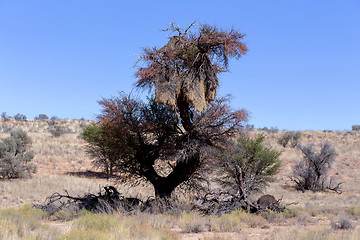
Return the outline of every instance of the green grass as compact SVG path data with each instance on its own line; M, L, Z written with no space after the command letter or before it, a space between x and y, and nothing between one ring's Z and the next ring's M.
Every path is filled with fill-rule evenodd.
M133 217L129 216L102 214L87 213L77 219L73 222L69 231L59 238L60 239L68 240L87 239L102 239L106 240L125 239L155 239L175 239L169 232L163 229L157 229L142 221Z
M152 226L137 216L129 216L118 214L95 214L87 211L83 211L78 214L78 217L70 221L63 222L64 228L54 227L53 221L49 220L49 216L41 210L33 208L29 205L18 208L10 208L0 210L0 240L16 240L20 239L31 240L79 240L96 239L109 240L122 239L126 240L134 239L153 240L160 239L164 240L177 239L177 235L169 230L162 227L157 228Z
M4 209L0 210L0 239L54 239L50 236L56 236L57 234L56 229L52 229L47 226L42 224L41 220L47 217L47 214L41 210L32 208L29 204L19 208L14 208Z
M360 207L354 206L350 206L347 210L348 213L352 216L359 218L360 216Z

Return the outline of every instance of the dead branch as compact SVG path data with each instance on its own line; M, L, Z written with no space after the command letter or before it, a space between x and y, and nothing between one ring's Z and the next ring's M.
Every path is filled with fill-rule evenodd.
M141 200L134 198L125 198L119 193L115 187L111 186L106 186L96 195L89 193L82 197L75 197L70 195L67 190L64 190L65 194L61 194L57 192L54 193L49 197L45 200L44 204L40 205L40 204L33 205L33 207L41 209L49 213L50 216L62 210L73 212L76 212L85 209L89 211L98 212L104 212L109 213L118 210L126 212L130 212L141 203Z

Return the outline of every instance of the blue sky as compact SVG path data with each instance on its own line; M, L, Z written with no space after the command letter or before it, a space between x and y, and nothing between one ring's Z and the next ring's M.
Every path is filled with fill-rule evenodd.
M62 118L80 118L93 119L101 111L97 101L104 97L116 96L119 91L130 92L133 88L136 59L143 47L163 46L170 34L158 30L166 28L172 21L183 27L193 22L214 24L225 29L234 28L246 34L245 40L249 49L248 53L240 59L230 61L230 72L219 75L221 84L219 94L233 94L232 107L245 108L251 113L250 123L258 127L273 127L290 130L343 130L360 123L360 0L311 0L291 1L287 0L207 1L176 1L64 0L60 1L38 0L0 0L0 111L12 116L20 112L31 119L41 113Z

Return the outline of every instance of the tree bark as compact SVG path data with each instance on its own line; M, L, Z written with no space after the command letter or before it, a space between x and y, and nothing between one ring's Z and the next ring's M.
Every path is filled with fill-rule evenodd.
M142 166L141 175L145 177L154 187L155 193L156 198L169 198L177 186L186 181L193 175L200 165L200 149L191 149L191 152L187 154L184 158L179 160L173 170L169 175L165 177L161 176L155 171L154 166L155 161L159 156L159 152L154 149L147 149L145 145L141 147L145 150L136 157L138 159L142 159L140 162ZM177 103L178 109L180 116L182 125L187 132L190 133L193 131L193 113L189 104L186 100L183 94L177 98ZM192 138L196 136L188 136L185 141L189 141L188 138ZM150 155L149 153L153 153ZM138 139L142 140L141 138ZM140 141L142 143L144 142Z
M174 168L172 172L166 177L159 176L152 165L147 167L143 169L143 174L146 178L154 187L155 192L155 196L159 198L169 198L177 186L186 181L193 175L200 164L200 152L196 151L193 155L189 156L186 160L180 161L178 163Z

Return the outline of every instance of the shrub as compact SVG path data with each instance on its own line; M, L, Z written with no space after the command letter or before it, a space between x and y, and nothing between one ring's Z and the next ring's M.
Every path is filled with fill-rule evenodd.
M15 115L14 118L15 120L20 121L26 121L27 119L28 118L24 115L19 113Z
M10 117L10 116L7 115L6 112L2 112L1 117L4 121L8 121Z
M266 132L269 133L275 133L279 131L277 127L273 127L267 128L269 127L262 127L264 128L260 128L258 129Z
M217 220L217 225L212 227L215 228L219 228L215 230L217 230L223 232L240 232L242 228L248 226L246 227L256 228L260 227L262 228L266 227L266 221L261 215L255 214L250 214L243 210L236 210L229 213L221 215Z
M357 217L360 217L360 207L352 206L350 206L347 211L350 215Z
M360 125L353 125L352 128L353 131L360 131Z
M190 213L183 212L180 217L181 224L181 228L182 228L184 232L189 233L197 233L204 232L207 230L206 227L205 222L198 213L194 212Z
M264 135L260 135L253 138L246 137L244 136L239 138L237 142L230 151L221 156L220 177L216 179L224 188L233 193L239 190L239 186L241 185L246 194L263 190L273 178L274 175L279 172L281 164L279 157L281 153L265 146L263 142L265 137ZM237 169L241 169L242 175L240 180L239 179ZM238 181L241 180L242 183Z
M316 191L322 191L327 189L336 191L340 191L339 187L341 183L337 184L331 179L329 183L327 179L327 174L333 163L337 154L329 143L321 144L320 151L321 152L317 152L313 149L314 145L308 145L304 147L299 147L299 148L303 154L303 160L296 164L293 170L292 176L289 176L291 180L296 183L296 188L303 191L307 190Z
M35 118L35 119L40 120L46 120L50 118L45 114L40 114L36 117Z
M284 222L288 219L290 218L294 218L299 216L299 211L295 209L293 210L285 208L284 212L271 211L273 210L269 209L267 211L261 212L261 214L260 215L266 219L269 223L279 223Z
M335 220L331 221L331 227L336 230L341 229L353 229L354 227L355 226L351 223L352 222L345 217L344 216L340 216L338 220Z
M253 131L255 129L254 124L246 124L244 128L248 131Z
M2 179L21 178L30 176L30 174L35 172L36 169L34 165L29 162L34 158L34 153L30 149L31 144L31 140L26 133L22 130L17 130L12 132L10 137L2 139L2 142L0 142L0 178Z
M298 144L298 142L301 137L301 132L297 131L296 132L290 131L286 131L283 136L278 139L278 143L284 147L286 147L290 142L290 146L293 148L297 146Z
M63 134L65 133L65 129L61 126L59 125L56 125L52 126L50 129L49 127L49 132L51 133L53 137L59 137Z

